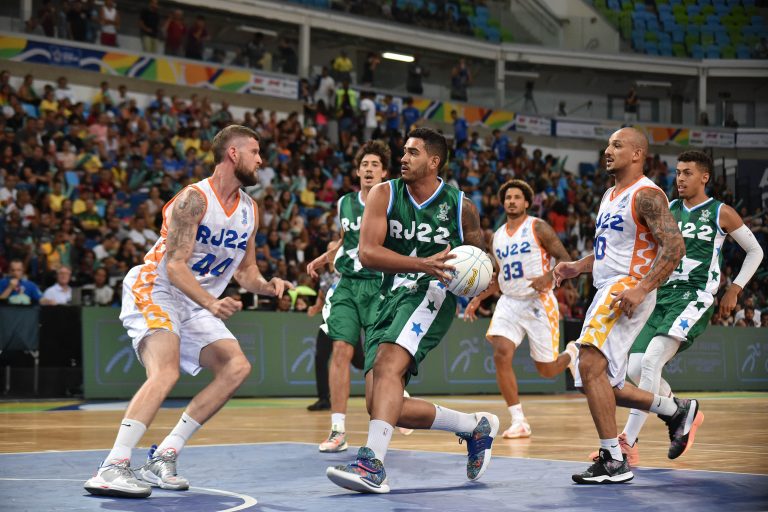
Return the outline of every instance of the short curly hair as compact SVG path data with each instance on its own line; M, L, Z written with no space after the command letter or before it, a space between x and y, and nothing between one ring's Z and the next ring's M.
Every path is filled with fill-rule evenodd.
M355 157L355 164L357 168L359 168L365 155L372 154L378 156L381 162L383 169L388 170L390 165L391 155L391 150L387 144L380 140L372 140L365 143L358 151Z
M534 192L531 186L525 181L518 179L513 179L504 183L499 190L499 198L501 203L504 203L506 192L511 188L516 188L522 191L523 194L526 201L531 205L533 204L533 198Z

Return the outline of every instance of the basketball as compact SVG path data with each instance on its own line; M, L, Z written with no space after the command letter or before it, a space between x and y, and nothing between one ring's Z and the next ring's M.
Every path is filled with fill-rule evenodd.
M458 296L470 298L474 297L486 289L490 283L493 273L493 266L491 260L483 250L471 245L461 245L449 251L455 257L447 261L449 265L454 266L453 277L447 286L448 290Z

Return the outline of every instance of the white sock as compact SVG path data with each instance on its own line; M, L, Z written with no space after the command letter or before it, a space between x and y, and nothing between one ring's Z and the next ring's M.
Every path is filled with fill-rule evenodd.
M368 438L366 445L369 448L373 451L376 458L383 462L386 455L393 431L393 426L382 420L370 420Z
M474 414L463 413L436 405L435 404L436 412L435 419L430 429L435 430L442 430L456 433L461 432L472 432L479 421Z
M332 413L332 431L345 432L345 414L341 413Z
M600 439L601 448L609 451L611 456L614 460L623 461L623 456L618 442L618 438L612 438L608 439Z
M653 401L648 411L656 414L666 416L671 416L676 412L678 407L673 398L658 395L654 395Z
M177 424L171 432L162 442L157 448L156 453L160 454L168 448L172 448L176 450L177 456L181 451L186 443L191 437L201 426L200 424L184 412Z
M522 405L520 403L507 407L510 413L512 418L512 422L520 421L524 420L524 415Z
M624 431L627 442L630 446L634 446L638 436L648 416L648 412L635 409L631 409Z
M122 421L113 447L105 461L122 460L131 458L131 451L137 445L147 428L144 424L136 420L125 418Z

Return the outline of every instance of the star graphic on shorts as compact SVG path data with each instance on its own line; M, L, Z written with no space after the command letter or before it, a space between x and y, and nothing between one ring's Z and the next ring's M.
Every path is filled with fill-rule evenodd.
M719 278L719 273L716 271L711 271L713 281L714 280L718 280Z
M438 281L438 285L437 283L438 288L443 289L447 288L446 287L443 283Z
M694 306L697 310L706 308L706 306L703 302L699 301L697 301L694 305Z
M412 322L412 326L411 330L416 333L417 336L421 335L423 332L422 328L420 323Z
M433 315L437 310L435 303L436 302L429 300L426 309L428 309Z
M680 322L680 327L683 329L688 329L689 327L689 323L687 319L682 319Z

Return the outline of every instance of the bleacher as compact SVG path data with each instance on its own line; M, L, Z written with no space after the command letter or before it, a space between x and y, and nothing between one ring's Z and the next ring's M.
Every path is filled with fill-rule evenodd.
M631 42L631 46L635 51L650 55L704 59L753 59L753 48L764 38L768 36L768 27L754 0L656 0L650 3L643 0L592 0L593 5L612 23L617 26L623 39Z

